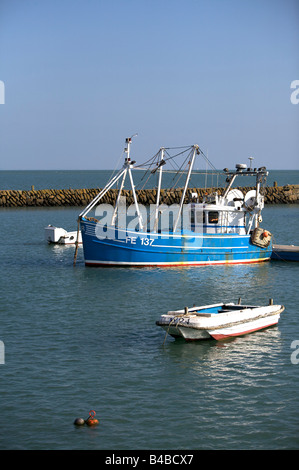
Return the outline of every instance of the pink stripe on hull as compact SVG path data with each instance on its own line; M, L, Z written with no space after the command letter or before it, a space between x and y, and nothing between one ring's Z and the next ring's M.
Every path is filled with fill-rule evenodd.
M232 337L242 336L243 335L269 327L277 324L278 323L278 319L276 322L260 327L242 332L229 334L228 335L218 334L212 335L214 334L210 333L213 338L217 340L221 340L226 339Z
M100 262L92 262L86 261L84 265L94 267L99 266L103 267L104 266L116 267L118 266L122 267L126 266L135 267L171 267L194 266L220 265L231 264L246 264L264 262L269 261L269 258L262 258L264 259L245 260L227 261L229 262L224 261L216 262L218 261L212 262L202 262L197 263L181 262L175 263L177 262L171 263L156 263L150 264L152 263L131 263L133 264L127 263L120 263L114 262L110 263Z

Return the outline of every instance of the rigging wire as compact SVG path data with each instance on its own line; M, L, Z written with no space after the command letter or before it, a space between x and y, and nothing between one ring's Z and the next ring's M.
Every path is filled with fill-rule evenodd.
M165 152L169 155L170 154L166 151L169 150L184 148L185 150L167 158L164 158L165 161L176 158L178 156L184 153L193 148L193 146L190 146L186 147L164 147ZM138 168L142 166L147 166L153 164L155 159L159 154L161 150L161 147L158 152L152 157L147 160L143 163L139 165L135 165L134 169L135 168Z
M145 171L135 189L144 189L152 174L158 170L160 162L159 158L162 148L164 149L164 164L169 163L172 168L170 169L163 168L163 173L175 173L171 181L171 185L170 190L173 190L178 184L182 177L187 171L187 167L186 163L190 157L194 146L190 146L167 147L162 147L151 157L144 162L138 165L134 165L133 170L138 170ZM210 161L203 151L198 147L199 152L205 161L207 165L209 165L212 170L216 172L218 179L219 172ZM180 166L177 163L177 158L189 152ZM198 170L193 170L193 175L198 174L198 175L205 174L207 177L207 167L205 172ZM172 155L171 155L170 151L177 150L180 150ZM112 173L112 177L116 171L116 167ZM214 173L208 173L213 176ZM123 154L119 158L118 163Z

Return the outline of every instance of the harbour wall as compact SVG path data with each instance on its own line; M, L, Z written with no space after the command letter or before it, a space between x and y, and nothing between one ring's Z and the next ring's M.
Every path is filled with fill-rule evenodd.
M100 188L88 189L53 189L35 190L33 186L30 190L0 190L0 207L28 207L73 206L86 206L99 192ZM279 187L274 185L273 187L268 187L264 188L265 204L295 204L299 203L299 185L290 185ZM174 190L161 190L160 202L169 205L179 203L181 199L183 188ZM138 202L144 205L156 204L157 191L155 189L136 190ZM192 188L187 190L185 198L187 204L192 192L198 193L200 203L205 195L217 192L220 194L224 191L218 188ZM114 205L118 193L118 189L110 189L101 200L102 203ZM132 192L131 190L123 190L122 194L126 197L126 202L129 206L134 203ZM249 190L256 189L252 187L240 187L240 189L245 195Z

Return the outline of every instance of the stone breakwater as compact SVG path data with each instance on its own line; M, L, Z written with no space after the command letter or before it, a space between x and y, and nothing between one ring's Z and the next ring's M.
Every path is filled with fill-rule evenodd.
M0 190L0 207L39 207L62 206L85 206L100 192L99 188L91 189L53 189L35 190L32 186L32 190ZM299 203L299 185L289 185L281 187L276 186L270 187L266 187L264 191L265 200L265 204L290 204ZM182 189L174 190L161 190L161 203L169 205L179 203L182 195ZM146 205L155 204L157 193L156 189L136 190L139 203ZM185 198L186 204L192 192L198 193L200 203L206 194L212 194L218 191L218 194L222 194L223 190L218 188L210 188L206 189L196 188L192 188L187 191ZM119 191L111 188L101 200L102 203L114 205ZM124 190L122 194L126 197L126 202L129 206L134 203L132 192L131 190ZM240 187L239 189L245 194L254 187Z

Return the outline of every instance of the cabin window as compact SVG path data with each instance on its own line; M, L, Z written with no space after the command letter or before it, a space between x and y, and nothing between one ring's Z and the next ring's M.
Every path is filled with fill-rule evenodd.
M219 213L216 211L210 211L208 214L208 222L213 224L217 224L219 219Z

